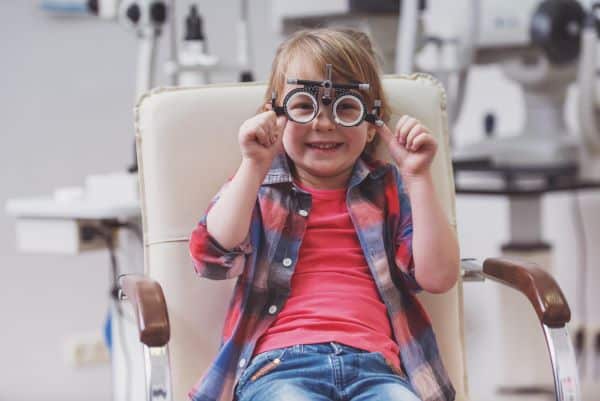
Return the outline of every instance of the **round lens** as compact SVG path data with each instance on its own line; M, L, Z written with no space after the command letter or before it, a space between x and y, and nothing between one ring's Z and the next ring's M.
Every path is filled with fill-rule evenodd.
M336 99L333 108L334 117L337 123L343 126L349 127L357 125L363 120L365 108L361 100L355 95L346 94Z
M296 92L287 98L285 106L288 116L292 121L299 123L307 123L313 120L317 113L318 108L316 100L310 93L304 92Z

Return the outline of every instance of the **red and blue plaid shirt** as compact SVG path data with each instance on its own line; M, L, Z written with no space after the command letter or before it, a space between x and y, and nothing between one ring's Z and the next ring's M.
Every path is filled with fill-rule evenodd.
M250 361L256 342L274 320L290 293L290 284L311 207L311 195L294 185L286 155L281 154L274 161L259 190L248 235L241 245L231 250L223 249L206 230L206 214L191 235L190 252L196 272L202 277L218 280L238 277L223 331L222 346L212 365L189 394L193 401L231 401L237 380ZM414 277L414 266L412 260L412 224L409 200L404 190L398 170L395 166L361 157L355 164L347 191L347 206L367 262L381 297L387 308L394 336L399 345L401 363L412 385L423 401L449 401L454 399L455 392L443 365L428 315L414 294L420 289ZM211 205L219 198L218 193Z

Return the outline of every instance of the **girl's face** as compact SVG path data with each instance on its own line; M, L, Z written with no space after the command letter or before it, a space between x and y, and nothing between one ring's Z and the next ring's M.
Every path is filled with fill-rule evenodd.
M296 178L304 185L318 189L332 189L346 187L354 165L364 149L369 137L368 130L372 130L371 135L374 135L374 129L365 121L355 127L345 127L337 125L334 121L332 116L331 105L327 106L320 103L318 115L310 123L302 124L288 121L283 134L283 146L287 154L294 163L296 171ZM285 77L320 81L326 79L324 66L318 70L310 63L302 63L301 58L297 58L288 65ZM285 84L281 99L291 90L302 86Z

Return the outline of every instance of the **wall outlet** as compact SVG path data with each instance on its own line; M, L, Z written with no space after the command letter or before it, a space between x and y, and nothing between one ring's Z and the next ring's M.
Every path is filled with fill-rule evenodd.
M83 334L76 334L72 336L65 341L65 355L67 363L71 366L77 368L107 364L110 362L110 354L102 336L100 333L85 333Z

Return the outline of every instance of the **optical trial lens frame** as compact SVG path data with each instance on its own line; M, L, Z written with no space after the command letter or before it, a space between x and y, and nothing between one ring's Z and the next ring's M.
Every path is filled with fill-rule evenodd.
M302 85L305 87L324 87L322 99L323 105L328 105L332 103L331 89L345 89L370 90L370 84L366 83L334 83L332 80L332 64L326 64L326 71L327 79L322 81L306 80L291 78L287 78L287 83L290 84ZM381 106L381 100L378 99L374 101L374 106L371 113L366 115L365 120L379 126L383 125L383 121L379 117ZM276 92L273 90L271 98L272 107L277 116L286 115L285 108L282 106L276 106L275 102L276 98Z

